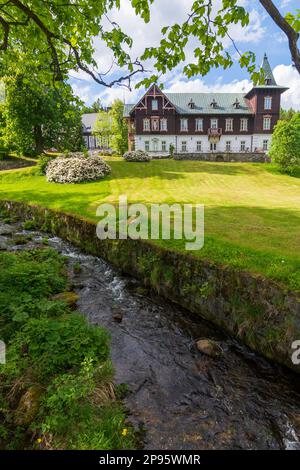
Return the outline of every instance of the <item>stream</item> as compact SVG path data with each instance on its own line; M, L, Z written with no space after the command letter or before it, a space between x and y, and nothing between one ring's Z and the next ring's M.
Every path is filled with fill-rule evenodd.
M79 295L78 308L92 323L106 327L111 333L111 354L115 372L115 380L117 384L127 383L128 390L125 404L131 423L142 433L144 449L182 449L191 450L214 449L300 449L300 377L289 371L258 356L202 319L146 290L133 278L121 275L117 270L102 259L84 254L69 244L56 237L49 237L48 244L67 257L75 292ZM3 234L0 221L0 249L17 250L41 246L45 235L35 231L23 231L21 224L13 224L11 233ZM197 350L196 342L200 337L218 341L224 352L223 357L213 358L205 355ZM22 244L14 242L20 235L28 239ZM71 267L80 263L81 269L74 272Z

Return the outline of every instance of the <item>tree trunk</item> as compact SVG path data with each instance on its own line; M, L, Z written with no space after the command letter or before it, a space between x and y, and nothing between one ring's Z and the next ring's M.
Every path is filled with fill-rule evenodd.
M41 154L42 153L44 149L43 146L43 140L42 129L41 125L38 125L34 127L35 145L35 151L37 155Z
M292 58L295 67L300 75L300 52L297 44L299 37L299 35L285 19L271 0L259 0L261 4L265 9L280 29L284 32L287 37Z

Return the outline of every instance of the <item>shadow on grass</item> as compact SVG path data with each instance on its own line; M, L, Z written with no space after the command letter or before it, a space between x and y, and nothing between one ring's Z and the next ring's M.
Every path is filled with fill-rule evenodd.
M204 173L220 175L235 175L245 173L245 164L237 163L221 163L198 161L153 160L147 163L137 163L112 160L107 160L112 169L112 174L110 178L143 178L153 177L158 176L163 179L170 180L175 179L184 178L184 173Z
M266 171L267 171L270 173L277 175L286 176L292 179L290 180L293 181L293 179L299 179L300 177L300 167L296 169L295 169L293 174L289 174L281 170L281 169L278 165L274 164L270 164L265 166Z

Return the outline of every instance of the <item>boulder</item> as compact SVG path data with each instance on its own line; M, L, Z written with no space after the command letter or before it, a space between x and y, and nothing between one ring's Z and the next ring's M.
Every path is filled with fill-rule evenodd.
M121 311L116 311L113 316L113 320L118 323L121 323L123 319L123 312Z
M2 236L0 236L0 251L7 250L11 244L10 241L6 238Z
M14 228L10 225L6 224L0 222L0 235L10 235L14 232Z
M221 356L223 355L223 351L221 347L217 342L210 339L201 339L197 341L196 345L198 350L202 353L208 356L216 358Z
M43 392L42 387L36 385L29 388L21 398L15 413L15 424L20 425L27 426L33 422L39 410L40 398Z
M71 292L67 291L54 295L52 298L52 300L56 300L65 302L68 305L73 309L76 309L76 305L79 298L79 297L75 292Z

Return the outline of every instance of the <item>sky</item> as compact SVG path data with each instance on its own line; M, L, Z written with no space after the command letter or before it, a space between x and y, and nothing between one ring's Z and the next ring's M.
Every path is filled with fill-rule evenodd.
M236 25L232 26L230 33L240 51L244 52L250 50L256 54L258 66L261 62L265 51L266 52L276 80L278 84L290 88L282 96L282 105L285 109L292 107L300 111L300 75L292 65L287 39L261 6L258 0L239 0L239 4L245 7L250 14L250 24L245 28ZM142 19L137 17L128 0L121 0L121 10L111 10L108 16L111 21L116 21L121 27L133 40L133 46L130 53L135 58L142 54L145 48L159 44L161 27L184 21L189 13L194 0L156 0L151 8L151 21L146 25ZM182 74L183 64L163 77L164 90L171 92L246 92L252 87L246 69L241 69L237 61L237 54L229 40L225 40L224 45L234 60L234 66L227 70L217 69L212 70L205 77L199 76L188 79ZM71 72L70 81L74 91L85 103L90 104L99 98L105 107L110 105L114 99L119 98L128 103L136 103L146 90L135 88L136 83L144 77L141 73L132 83L132 91L119 87L109 88L99 85L83 72ZM105 72L110 69L113 59L111 51L106 48L99 38L95 38L95 59L98 65L98 71ZM281 13L294 12L299 8L299 0L273 0ZM106 79L112 79L123 73L114 66ZM193 43L187 48L187 57L191 62L193 58ZM155 72L150 61L146 68ZM214 0L215 7L221 0Z

